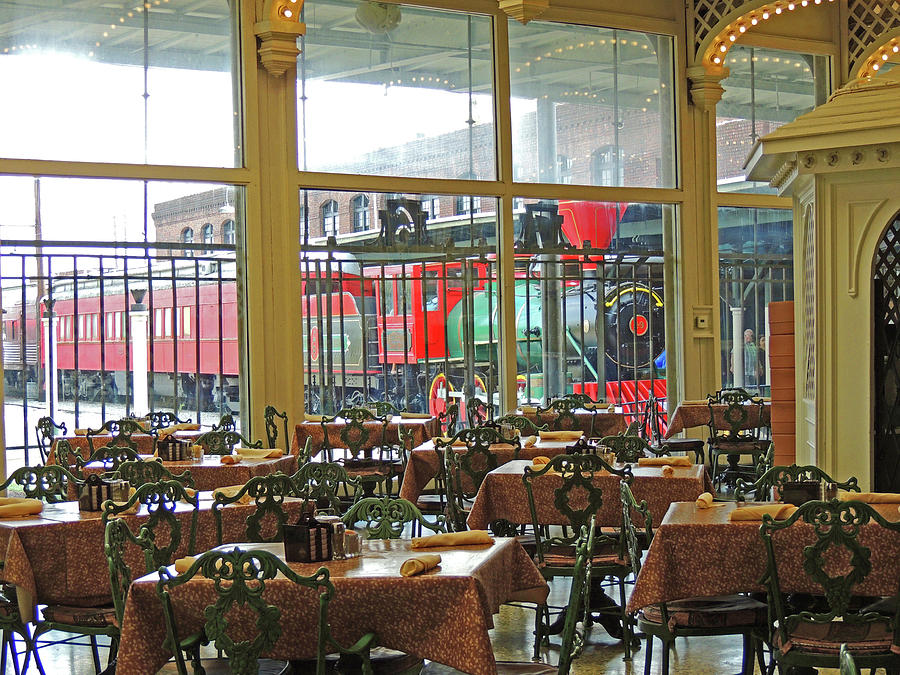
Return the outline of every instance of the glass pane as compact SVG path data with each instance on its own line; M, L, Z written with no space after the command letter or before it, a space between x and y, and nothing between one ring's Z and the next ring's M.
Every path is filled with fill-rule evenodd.
M770 370L766 345L768 341L768 303L793 299L793 259L792 214L790 210L723 207L718 210L719 226L720 305L722 377L723 386L739 386L754 392L769 394Z
M242 188L220 185L58 178L0 177L0 288L2 308L6 446L12 464L41 461L34 446L34 425L45 414L67 425L69 432L133 413L142 415L152 410L174 410L182 417L208 424L218 421L223 413L239 413L240 383L238 332L237 248L223 240L222 223L233 221L243 228ZM199 228L207 222L213 226L213 243L182 244L180 235L186 224ZM53 344L45 337L52 321Z
M492 25L489 17L354 0L324 0L308 4L303 13L307 28L298 65L300 168L306 170L416 177L494 179L496 175L494 150Z
M516 336L520 400L541 403L548 397L575 392L622 405L626 413L636 414L651 393L666 399L665 309L663 231L673 227L675 212L671 205L574 201L524 200L516 213Z
M672 37L637 32L532 21L524 26L515 21L509 21L514 175L516 181L613 186L676 187L675 164Z
M498 308L496 199L468 196L470 203L479 203L479 211L433 219L423 208L423 202L441 202L441 212L452 213L457 196L366 193L372 216L370 227L356 232L348 216L358 193L303 191L300 198L314 218L323 203L335 201L340 219L340 230L335 236L336 246L327 246L321 222L301 222L300 234L304 244L300 263L306 375L306 404L309 412L335 412L343 406L384 399L412 411L437 413L456 403L465 412L466 403L475 398L498 406Z
M237 100L233 64L232 10L227 0L210 0L199 5L163 0L128 6L92 0L62 10L57 6L18 0L0 7L0 74L5 104L0 107L0 128L16 132L0 134L0 157L233 167L241 164Z
M825 101L829 86L827 57L735 45L729 51L725 64L731 73L722 83L725 91L716 109L718 188L720 192L745 192L775 194L767 183L747 181L743 166L756 140Z

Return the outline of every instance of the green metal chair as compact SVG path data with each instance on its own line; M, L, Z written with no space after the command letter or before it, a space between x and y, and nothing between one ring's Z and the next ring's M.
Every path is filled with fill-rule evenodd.
M78 490L84 483L65 468L55 464L35 467L22 467L12 472L0 486L0 490L6 490L15 485L21 490L26 498L40 499L49 503L68 501L68 488L70 484Z
M538 471L526 466L523 478L534 530L537 564L542 574L548 581L558 576L573 577L576 558L576 543L583 527L588 527L603 503L603 490L593 480L604 471L630 483L632 479L631 467L627 464L621 469L615 469L598 456L589 454L557 455ZM624 616L625 598L625 580L632 570L623 538L614 534L596 534L594 540L591 561L593 572L602 577L613 577L619 586L620 606L615 617L622 621L624 630L627 624ZM556 510L565 518L567 526L551 537L549 524L541 520L534 494L534 483L550 472L557 474L561 482L553 491L553 503ZM537 614L535 624L536 652L549 628L551 607L547 606ZM626 641L626 655L631 644Z
M72 469L77 477L82 478L79 472L84 463L83 458L80 451L72 447L69 439L59 439L54 444L52 452L55 464ZM78 462L78 457L82 460L79 466Z
M141 461L136 448L128 445L121 446L119 445L111 444L99 448L95 451L86 459L82 459L80 454L75 453L75 469L74 473L77 475L83 475L84 466L93 462L98 462L103 464L108 470L113 471L117 470L122 463L128 461Z
M176 413L168 411L157 411L149 413L149 425L151 430L155 431L179 424L188 424L192 423L192 418L183 419L179 418Z
M42 461L42 463L46 463L49 458L54 438L58 435L65 435L67 432L67 428L64 422L57 424L50 416L44 416L39 419L35 427L37 442Z
M524 415L510 414L495 419L491 424L502 428L508 426L519 431L520 436L538 435L540 431L544 431L549 429L548 424L537 425L530 419Z
M767 590L770 616L769 635L775 661L781 674L792 668L839 668L841 660L841 648L844 644L859 668L884 668L895 673L900 667L900 595L893 583L893 607L890 615L859 607L857 588L875 571L895 557L895 553L882 551L873 558L873 549L861 542L860 535L864 531L867 537L876 537L882 529L890 532L890 540L895 541L900 531L900 523L887 520L876 509L862 501L807 501L786 519L777 521L765 515L760 530L767 556L767 569L762 581ZM797 537L808 543L803 550L803 586L821 601L816 605L801 612L788 604L780 581L787 554L777 541ZM798 567L792 559L792 568Z
M545 415L553 415L553 419L549 423L551 430L578 430L580 427L575 411L582 408L582 403L579 399L566 396L559 398L550 400L546 407L539 407L537 410L537 419L540 420Z
M212 430L200 435L196 440L194 444L203 445L205 454L214 455L231 455L235 447L239 445L248 448L263 448L262 441L260 440L254 442L247 439L238 432L231 430L223 430Z
M637 629L646 637L645 656L645 673L650 673L652 662L653 639L658 638L662 643L662 674L667 675L669 671L670 651L677 637L728 635L741 635L743 639L743 656L742 673L752 675L754 671L753 655L758 657L761 672L766 673L761 643L756 636L767 623L766 605L748 596L730 595L685 599L644 608L637 615ZM635 577L640 573L642 553L641 543L646 541L648 547L653 538L652 517L645 500L637 503L629 485L623 481L620 485L620 495L623 512L623 536ZM634 522L634 514L639 514L644 521L640 532ZM629 625L634 621L628 618ZM634 632L630 625L628 631Z
M283 526L287 523L288 517L283 505L285 498L301 496L290 476L280 472L263 476L253 476L235 495L227 496L219 492L215 494L212 507L216 528L217 542L223 543L222 509L229 504L239 503L245 495L251 499L256 508L246 516L246 530L241 540L261 543L283 541Z
M212 425L211 429L214 431L236 431L236 424L233 415L229 413L224 413L221 417L218 423Z
M785 483L803 481L818 481L823 484L832 483L838 488L846 491L861 492L856 477L850 477L846 482L837 482L821 469L812 465L800 465L793 464L789 466L775 466L767 470L755 482L748 482L741 478L737 479L734 495L736 500L741 501L746 499L747 494L752 494L754 501L769 501L774 487L780 490Z
M402 459L396 457L397 447L388 441L387 430L390 417L377 415L371 408L343 408L333 416L323 416L321 422L324 440L323 447L328 463L342 463L350 476L358 478L362 482L366 495L373 496L380 488L383 494L389 494L394 479L402 475L403 469ZM340 446L333 445L329 437L327 425L336 422L340 424ZM334 458L335 449L344 449L349 453L349 457Z
M644 411L644 417L641 424L641 430L646 440L655 448L666 449L671 453L694 453L694 464L705 464L706 455L705 450L706 440L699 438L676 437L667 439L663 437L662 429L663 405L665 398L660 398L651 393L648 398Z
M446 482L448 522L453 531L462 531L466 529L466 519L478 490L487 474L498 466L499 462L495 453L491 451L491 445L501 443L514 446L514 457L518 457L520 442L518 438L508 439L503 437L499 427L487 426L464 429L448 440L435 439L435 451L441 459L444 470L444 478ZM465 444L465 449L452 447L460 440Z
M176 475L163 465L160 459L145 461L140 460L122 462L114 473L118 474L119 479L127 480L132 488L137 488L147 483L155 483L167 480L174 480L189 488L194 488L195 484L190 469Z
M840 650L840 675L859 675L859 671L853 657L847 649L847 644L842 644Z
M708 441L712 476L717 490L725 482L734 483L739 476L735 472L742 472L756 477L755 467L761 455L765 455L771 445L770 441L761 437L762 430L765 426L762 421L763 400L740 388L724 389L708 396L710 437ZM749 469L735 469L733 465L719 473L718 460L723 454L727 457L750 456L752 465ZM724 416L727 428L719 428L714 408L719 405L726 406Z
M303 465L291 476L291 480L294 485L298 495L311 501L315 501L318 509L323 510L329 509L335 514L342 514L360 499L362 492L362 485L359 479L349 476L345 468L341 464L322 462L308 462Z
M444 435L451 436L456 433L459 420L459 403L454 403L447 407L445 411L438 413L438 418Z
M483 400L473 395L466 403L466 410L467 416L466 421L469 427L473 428L484 424L492 420L493 414L493 409Z
M277 446L279 433L278 426L276 419L281 419L283 428L283 436L286 449L290 443L290 436L288 432L289 427L287 413L278 411L274 406L266 405L264 412L264 416L266 436L269 448L276 448Z
M237 675L254 675L259 671L261 654L271 649L282 636L280 621L282 610L266 601L266 587L277 575L296 585L310 589L309 602L315 604L318 614L316 675L326 675L326 653L334 650L360 658L364 675L373 675L368 652L375 643L375 635L369 632L347 649L331 638L328 620L328 604L336 593L327 568L321 568L311 577L300 576L274 554L261 550L241 550L236 548L230 551L214 550L201 554L184 573L173 575L166 566L159 569L160 578L157 584L157 591L162 603L166 626L165 646L174 654L178 673L187 675L188 668L182 653L184 647L191 648L204 637L228 657L231 671ZM206 618L202 633L180 640L177 617L173 607L172 597L178 587L190 581L198 574L214 582L208 586L215 591L215 601L204 608L203 614ZM257 614L255 635L238 637L230 633L233 628L226 617L234 606ZM297 640L298 636L288 635L284 639Z
M615 455L618 462L631 463L637 462L641 457L662 456L668 454L667 450L663 449L654 449L648 442L638 435L630 435L626 434L616 435L604 437L599 441L599 446L604 446L610 449Z
M401 537L404 528L407 523L426 528L436 533L446 533L445 518L440 515L434 523L428 521L414 504L404 499L385 497L379 498L365 498L356 503L342 518L343 522L351 529L357 522L364 522L367 538L372 539L396 539Z
M104 445L110 445L116 447L128 447L136 451L137 443L131 438L135 434L147 434L149 430L136 420L128 418L117 420L107 420L98 429L88 428L86 435L90 455L93 455L98 449L94 443L96 437L110 435L110 441Z

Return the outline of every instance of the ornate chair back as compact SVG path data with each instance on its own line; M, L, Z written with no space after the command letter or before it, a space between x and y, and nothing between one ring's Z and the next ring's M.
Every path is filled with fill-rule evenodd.
M236 431L236 426L234 418L230 413L222 414L222 416L217 424L213 424L211 428L214 431Z
M549 429L547 424L538 425L530 419L524 415L510 414L495 419L489 424L499 427L501 430L507 426L519 431L519 436L523 436L538 435L540 431L544 431Z
M211 430L199 436L196 440L196 444L202 445L206 454L215 455L227 455L231 454L235 447L239 445L243 447L252 448L263 448L261 439L254 442L247 439L239 433L235 431L221 430Z
M64 467L57 464L30 467L22 467L12 472L0 486L0 490L5 490L14 485L19 487L27 498L40 499L50 503L55 503L67 501L68 489L70 485L78 489L83 485L83 481L79 479Z
M149 413L149 422L151 430L158 430L170 427L176 424L188 424L192 422L192 418L180 419L174 412L168 411L157 411Z
M578 538L575 544L575 558L567 610L561 637L560 656L556 675L568 675L572 662L581 655L586 639L586 629L590 624L591 557L594 549L595 528L593 516L587 525L582 527L578 533ZM580 618L585 628L580 632L577 627Z
M466 403L467 422L469 426L473 428L481 425L491 420L493 411L487 403L479 398L473 396Z
M241 540L261 543L283 541L283 528L288 519L284 506L284 498L299 496L294 483L289 476L280 472L268 475L252 477L239 491L230 496L214 491L214 498L212 506L218 543L223 543L223 532L222 509L229 504L246 502L248 498L256 507L246 518L245 533L240 534Z
M459 420L459 403L454 403L449 405L445 411L438 413L438 418L440 422L442 430L445 435L451 436L456 433Z
M314 462L308 462L301 466L291 478L298 495L316 503L319 509L330 509L336 514L343 513L345 505L352 505L358 501L362 493L361 481L357 478L350 477L343 466L336 463ZM343 490L344 497L340 496Z
M216 549L201 554L183 574L172 575L167 568L160 568L157 591L162 603L166 627L165 647L174 653L178 672L187 674L188 670L179 641L180 634L172 599L174 590L199 574L215 583L208 585L215 590L215 602L205 607L203 614L207 619L202 629L205 637L227 656L235 673L255 673L258 669L258 660L263 653L270 651L282 635L280 608L267 602L266 585L278 575L297 585L310 588L310 606L318 608L317 675L324 675L326 650L330 640L327 617L328 602L334 597L334 585L330 582L328 569L323 567L310 577L300 576L274 554L263 550L242 550L235 548L229 552ZM257 614L254 633L248 638L236 635L229 618L234 616L233 608L240 608L240 614Z
M75 459L75 463L78 473L82 471L84 465L93 462L102 462L109 470L114 471L125 461L141 461L136 448L129 445L121 446L113 443L99 448L90 455L86 460L82 460L80 454L76 454Z
M638 504L627 481L620 481L620 496L623 512L623 524L622 535L625 540L626 547L635 577L639 573L644 549L642 540L648 548L653 539L652 518L647 501L643 500ZM635 512L643 519L643 538L639 535L638 528L635 524L634 519Z
M142 506L146 508L149 516L146 522L142 523L150 532L154 547L152 553L153 564L151 568L169 564L184 538L181 519L175 514L182 502L190 508L191 512L186 551L188 555L194 554L198 519L198 493L189 494L180 482L172 480L153 483L147 483L137 488L127 501L119 503L109 500L103 503L101 516L104 526L114 517L124 513L133 513ZM164 525L168 533L168 542L161 545L158 535Z
M357 458L361 452L373 448L382 448L385 442L388 423L388 418L376 415L373 411L366 408L343 408L334 417L323 416L321 422L323 430L324 446L329 463L333 461L333 447L329 439L327 424L343 421L340 431L341 446L349 451L353 458Z
M118 624L122 625L127 594L132 581L137 576L153 572L156 568L153 556L154 546L151 530L143 525L137 535L133 533L124 519L115 519L108 522L105 527L104 548L108 564L113 603ZM137 547L144 556L144 569L135 576L128 561L131 547Z
M601 439L598 445L608 447L615 455L618 462L632 463L637 462L640 457L659 456L669 454L666 449L655 449L650 446L648 442L638 435L629 435L627 434L608 436Z
M626 465L621 469L615 469L598 456L590 454L557 455L538 471L526 466L523 477L534 529L538 559L543 564L548 553L556 547L572 547L582 526L586 526L601 507L603 502L603 489L593 481L605 471L631 483L632 473L630 465ZM552 490L554 507L566 520L568 525L574 528L574 534L569 535L567 529L557 536L547 537L542 535L548 523L540 517L533 484L551 471L560 478L560 484ZM608 543L613 540L604 536L598 543ZM616 543L621 547L621 540L616 537Z
M166 480L174 480L189 488L194 488L195 484L190 471L186 470L180 474L175 475L167 468L163 464L160 459L145 461L140 460L122 462L118 467L117 472L120 478L128 481L131 487L136 488L148 483L154 483Z
M284 442L286 449L290 441L290 437L288 433L288 418L286 412L280 412L273 406L267 405L264 411L264 415L266 435L269 448L277 448L279 432L276 420L279 417L282 421Z
M416 523L436 533L446 532L445 519L443 515L439 515L435 523L429 522L413 503L401 498L381 497L369 497L359 501L341 518L348 528L352 528L356 522L364 522L366 533L368 539L396 539L401 538L406 523Z
M50 416L45 416L40 418L35 426L36 438L42 462L46 463L49 457L54 438L56 435L65 435L67 432L67 428L64 422L57 424Z
M128 418L117 420L107 420L97 429L88 429L86 435L88 445L91 454L95 453L97 449L94 443L95 437L108 435L112 436L106 445L122 447L129 447L137 451L137 444L132 438L132 434L144 434L149 433L148 429L136 420Z
M709 421L710 437L714 439L726 438L730 441L743 439L754 440L758 439L762 425L763 400L740 388L721 390L707 397L710 416ZM724 404L724 421L727 428L720 428L715 407Z
M752 493L755 501L770 501L773 488L780 491L784 484L790 482L819 481L824 485L831 482L837 488L853 492L860 492L860 488L856 477L850 477L846 482L837 482L817 466L793 464L789 466L774 466L767 470L754 482L749 482L738 477L734 494L736 500L741 501L745 500L748 493Z
M900 533L900 523L887 520L872 506L861 501L807 501L784 520L775 520L769 515L763 516L760 532L767 554L767 570L761 581L767 589L773 645L779 669L810 664L802 659L819 656L825 644L833 644L833 667L838 667L839 657L836 643L847 642L852 649L853 642L883 642L882 659L888 658L887 664L869 660L864 667L895 666L897 657L892 655L900 645L900 594L895 581L892 585L890 613L874 611L856 601L856 596L883 595L870 592L864 585L871 572L880 573L885 567L894 563L894 549ZM787 603L781 579L792 579L796 585L798 575L805 591L824 599L824 603L811 609L799 610ZM802 561L783 544L796 538L809 544L803 548ZM878 537L886 537L890 544L877 545ZM879 650L869 647L872 659Z
M549 422L551 430L575 430L579 428L579 423L574 412L583 406L580 401L567 396L555 399L549 401L547 407L539 407L537 411L537 419L540 420L545 415L553 415L553 417Z

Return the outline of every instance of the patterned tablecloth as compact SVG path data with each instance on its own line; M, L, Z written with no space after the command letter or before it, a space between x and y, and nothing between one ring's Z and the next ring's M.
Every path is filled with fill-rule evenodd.
M413 447L420 445L430 438L440 435L441 431L440 421L437 417L423 418L402 418L395 415L388 424L385 438L388 443L399 443L398 427L402 426L410 430L413 437ZM311 456L315 457L323 448L325 436L325 431L321 422L311 421L306 421L295 426L291 448L292 453L297 454L309 438ZM344 426L343 422L334 422L326 424L329 442L332 448L343 448L343 442L340 437L340 433ZM381 442L381 422L365 422L365 426L370 432L370 439L373 444Z
M634 612L648 605L680 599L765 590L759 583L766 569L765 547L759 533L761 523L757 521L731 522L728 514L737 507L734 502L724 502L709 509L698 509L694 503L673 503L656 532L628 604L628 612ZM900 535L872 525L864 527L859 542L872 550L872 573L856 590L861 594L876 596L895 594L900 573ZM782 591L821 594L821 588L808 583L803 568L803 547L814 541L811 527L804 524L773 534ZM896 504L872 505L889 520L900 519ZM828 568L831 575L841 574L839 568Z
M47 464L55 464L55 448L56 440L63 438L69 442L72 449L80 451L83 457L88 458L90 451L87 436L78 436L70 436L58 437L54 441L53 450L47 460ZM144 454L152 454L154 449L153 442L154 437L149 434L132 434L131 439L137 446L138 452ZM199 430L174 431L174 437L181 440L193 440L206 432ZM112 439L111 435L106 434L93 437L94 450L109 444ZM74 457L70 457L70 463L74 463Z
M710 420L710 409L706 403L681 403L676 409L669 422L665 437L669 438L686 429L697 427L707 427ZM762 408L761 419L757 419L755 405L750 412L746 425L742 427L747 429L759 426L770 426L771 404L765 403ZM725 420L726 405L713 405L713 412L716 417L716 424L718 429L729 429L730 425Z
M471 529L485 529L492 521L504 519L516 524L528 524L532 522L527 495L522 478L526 467L530 465L529 460L516 460L501 466L487 475L474 501L467 523ZM647 500L654 522L660 522L672 502L689 500L693 502L702 492L712 489L703 465L694 465L690 467L674 467L674 476L663 477L661 467L634 467L633 492L637 500ZM537 478L532 485L540 523L552 525L566 525L569 520L554 507L554 492L562 483L561 476L545 475ZM597 524L604 526L620 526L622 517L618 475L595 476L594 483L603 491L603 503L597 514ZM572 495L572 508L583 508L584 501L578 502L582 495Z
M56 504L46 504L42 513L36 516L0 520L0 550L3 562L0 579L16 585L23 616L32 616L34 603L97 606L111 603L108 567L104 551L104 529L99 512L79 512L77 502L63 502ZM199 552L217 545L215 524L211 508L211 493L201 493L196 545ZM245 518L255 510L255 505L229 505L223 509L223 541L245 540ZM144 506L137 514L123 516L135 533L148 516ZM291 522L299 518L303 500L290 498L285 503ZM176 512L185 529L189 522L191 509L188 504L177 504ZM134 571L143 572L143 557L135 555L129 561ZM185 556L187 549L186 533L175 557ZM168 534L161 532L159 542L168 543ZM129 554L136 554L138 547L130 547Z
M412 502L416 503L430 481L438 475L440 468L440 460L434 449L434 442L429 440L412 451L404 474L399 496ZM523 459L531 459L537 456L544 456L551 457L565 453L566 449L573 442L549 441L538 440L534 445L520 448L519 457ZM491 448L501 465L513 460L514 456L512 446L500 445Z
M488 629L492 627L492 615L516 591L547 588L541 574L516 539L497 539L493 546L429 549L443 558L440 567L426 574L405 578L398 574L402 562L412 555L408 540L363 541L362 557L316 564L290 564L297 573L311 576L322 564L329 568L336 592L329 606L328 617L334 639L349 646L366 633L375 632L378 645L437 661L474 675L494 675L496 669ZM153 574L136 580L131 587L125 612L118 661L119 672L138 675L155 673L171 655L162 648L165 629L155 585L159 575ZM268 655L274 658L306 659L315 657L317 602L309 589L297 588L292 582L278 578L266 583L266 600L281 610L282 635ZM182 637L197 631L204 625L203 608L215 599L211 581L196 579L172 591L173 603ZM255 634L253 616L246 625L248 638ZM278 545L265 547L279 554L284 550Z
M593 410L579 409L574 412L577 428L594 437L601 437L623 433L627 428L628 421L624 413L609 412L605 410ZM520 413L539 426L545 424L551 429L555 428L554 423L557 414L550 412L539 414L535 413Z
M275 459L243 459L240 463L232 465L221 464L219 456L205 456L201 462L163 462L164 466L176 475L189 470L194 480L196 489L206 491L219 487L246 483L251 477L281 472L291 476L297 469L297 459L295 455L289 454ZM97 461L84 466L85 477L91 473L102 473L110 470ZM151 458L147 454L146 459Z

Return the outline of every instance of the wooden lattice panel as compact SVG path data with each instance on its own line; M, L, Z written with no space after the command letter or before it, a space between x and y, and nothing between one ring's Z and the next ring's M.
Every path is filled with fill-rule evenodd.
M873 372L875 399L874 439L875 443L875 489L879 491L897 491L900 487L900 385L900 291L900 218L895 218L886 231L875 253L874 266L874 355Z
M876 253L875 268L875 275L883 284L886 314L883 319L888 323L900 327L900 218L896 218L886 231Z
M724 17L745 3L735 0L693 0L694 54L697 54L701 44Z
M894 29L900 28L900 0L849 0L848 7L848 62L851 66L850 73L855 73L859 66L859 62L862 55L870 46L880 41L880 36Z
M804 303L803 307L804 317L804 340L806 347L806 371L804 391L804 398L808 400L815 400L816 374L816 337L815 333L816 321L816 278L815 259L816 243L814 218L810 209L805 220L806 229L804 247Z

